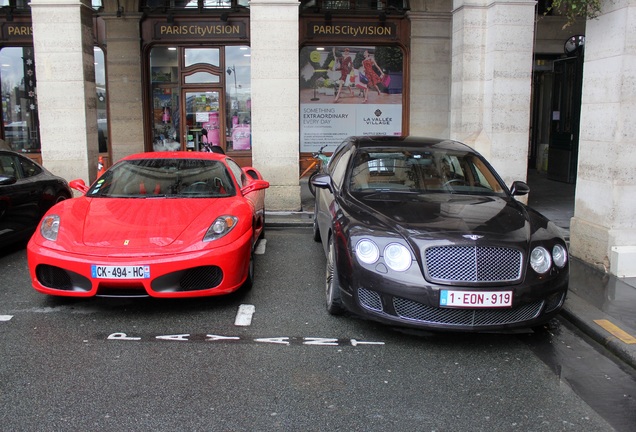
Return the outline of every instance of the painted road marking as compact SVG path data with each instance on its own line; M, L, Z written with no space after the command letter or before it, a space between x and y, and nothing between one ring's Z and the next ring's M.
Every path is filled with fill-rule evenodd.
M353 339L314 337L296 337L292 336L268 337L253 338L237 336L212 334L195 334L185 333L179 334L132 336L122 332L118 332L107 335L107 340L134 342L162 341L168 343L181 343L185 342L196 343L254 343L262 345L297 346L312 346L335 347L351 346L352 347L373 346L383 346L386 342L378 341L368 341Z
M243 304L239 306L237 314L235 320L235 326L251 326L252 317L255 312L255 307L256 306L252 305Z
M623 342L627 344L636 344L636 338L623 330L614 324L607 320L594 320L595 323L600 326L608 332Z
M0 321L8 321L12 319L14 317L11 315L0 315Z

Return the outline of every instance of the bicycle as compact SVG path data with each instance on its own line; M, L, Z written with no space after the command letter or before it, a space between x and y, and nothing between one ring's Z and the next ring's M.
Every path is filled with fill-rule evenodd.
M330 156L326 155L323 151L327 145L321 147L319 151L312 154L312 158L314 159L307 169L302 172L299 177L299 180L305 176L309 172L313 169L315 170L309 175L308 184L309 190L314 197L315 195L315 187L312 183L312 179L316 176L322 172L322 168L329 162Z

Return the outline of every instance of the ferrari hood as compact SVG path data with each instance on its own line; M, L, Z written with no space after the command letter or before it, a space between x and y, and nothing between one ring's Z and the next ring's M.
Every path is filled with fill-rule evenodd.
M484 196L449 194L437 194L415 195L405 200L403 195L399 200L389 194L379 194L366 197L362 197L357 200L363 213L378 215L376 223L404 232L408 232L410 237L449 237L449 232L459 235L483 233L524 241L529 239L530 233L529 227L530 217L523 206L514 200L495 196Z
M81 234L82 242L87 246L120 248L124 246L131 248L142 248L163 247L174 243L186 229L195 222L206 209L212 207L209 199L188 199L188 206L180 205L175 199L147 198L145 199L92 199L84 208L85 214L78 219L84 220L84 226ZM212 222L208 219L206 227Z

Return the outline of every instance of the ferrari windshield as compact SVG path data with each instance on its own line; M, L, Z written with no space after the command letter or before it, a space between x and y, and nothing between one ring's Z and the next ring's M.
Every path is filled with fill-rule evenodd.
M389 192L396 191L421 193L436 192L446 193L503 194L504 188L483 160L473 153L440 149L421 151L407 149L381 148L361 149L354 156L349 182L350 192L373 192L378 191Z
M234 196L236 192L235 187L227 168L221 161L192 159L137 159L121 161L105 173L93 185L87 193L87 197L136 198L162 197L179 198L210 198Z

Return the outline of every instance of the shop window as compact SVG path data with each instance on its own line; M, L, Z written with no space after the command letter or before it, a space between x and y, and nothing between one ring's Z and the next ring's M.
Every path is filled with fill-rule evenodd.
M196 72L189 75L186 75L184 79L186 84L197 84L216 83L220 83L220 78L213 74L206 72Z
M301 12L310 13L324 13L324 11L341 11L367 13L374 11L376 12L381 11L402 14L411 9L409 0L301 0Z
M13 150L25 153L40 153L40 147L38 109L35 70L33 47L5 47L0 50L0 79L2 90L1 94L2 102L3 138Z
M97 96L97 111L98 133L98 137L99 153L108 153L109 145L108 110L107 109L107 97L105 73L105 59L103 50L96 46L94 49L95 75L95 80Z
M251 150L251 88L250 51L249 46L199 47L195 48L158 46L150 50L150 75L152 98L152 147L154 151L167 150L185 150L216 151L219 146L224 152L247 151Z
M197 64L215 66L219 67L220 63L220 48L191 48L189 49L185 49L184 58L184 66L187 67L192 66Z
M178 50L174 47L153 47L150 56L150 65L152 100L153 149L158 150L181 150L179 126L180 127L179 97Z
M244 7L249 7L249 0L145 0L145 9L156 10L174 10L183 9L187 10L218 9Z
M226 112L226 122L229 134L228 148L232 150L251 150L251 144L251 51L249 47L245 46L227 46L226 51L226 103L227 107Z

